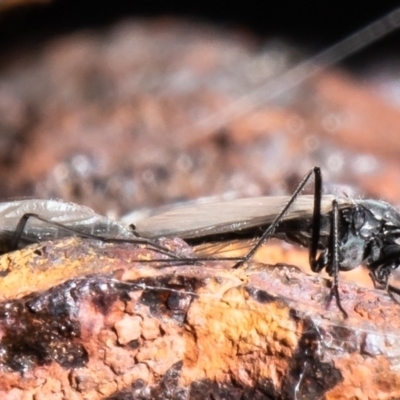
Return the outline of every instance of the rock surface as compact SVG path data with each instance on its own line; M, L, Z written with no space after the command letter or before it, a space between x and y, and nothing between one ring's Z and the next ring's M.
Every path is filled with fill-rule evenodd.
M166 398L199 399L224 397L237 398L321 398L338 399L359 397L370 398L395 398L399 396L399 376L394 369L400 343L398 310L387 295L348 284L341 284L341 299L350 319L345 320L334 304L326 307L328 290L325 279L305 275L294 267L276 267L253 263L242 269L230 269L229 263L211 262L204 265L189 264L177 266L166 261L151 264L147 261L156 254L149 252L145 261L146 249L129 244L107 244L94 240L73 238L54 242L46 242L3 256L0 262L9 264L8 275L12 275L18 263L22 283L24 275L30 282L33 265L37 273L30 292L26 287L14 296L3 291L11 289L6 275L0 286L4 298L0 306L0 372L0 395L2 399L20 398L61 399L149 399ZM41 283L40 291L36 291L37 282Z

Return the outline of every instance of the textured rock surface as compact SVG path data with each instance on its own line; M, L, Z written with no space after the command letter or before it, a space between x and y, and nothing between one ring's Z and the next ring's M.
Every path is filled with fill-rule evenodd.
M69 239L54 243L46 242L1 257L1 264L19 261L21 276L31 276L31 268L35 265L36 277L30 292L26 289L15 297L8 294L0 305L0 395L2 399L27 398L110 399L131 398L150 399L163 398L202 399L229 396L235 398L350 398L395 398L399 396L400 377L394 369L400 343L398 309L387 295L342 283L341 298L350 318L346 322L333 304L326 310L327 287L324 278L308 276L294 268L250 264L247 268L231 270L228 263L174 266L166 262L153 265L142 261L144 249L129 244L108 244L84 239ZM55 282L52 271L63 270L64 276ZM9 288L6 280L2 280L0 287L2 293ZM41 291L36 291L37 282L42 282Z

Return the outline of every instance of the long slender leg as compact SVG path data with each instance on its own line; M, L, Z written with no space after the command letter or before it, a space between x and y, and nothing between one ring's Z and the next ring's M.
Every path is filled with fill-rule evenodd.
M313 272L320 272L323 268L323 266L319 266L316 259L320 237L321 219L321 212L322 190L322 175L319 167L314 167L314 205L312 221L312 234L310 246L309 251L309 260L310 266Z
M148 245L152 247L157 251L162 254L167 255L175 259L179 259L179 257L175 254L167 249L148 239L142 238L125 239L121 238L104 237L93 234L83 232L78 229L75 229L54 221L49 220L40 216L40 215L33 213L27 213L22 216L18 223L13 235L10 245L10 251L16 250L18 248L18 244L20 240L27 223L30 218L33 218L72 233L75 235L82 237L91 238L108 242L117 242L115 243L131 242L137 244L143 244Z
M339 293L339 276L339 209L337 201L333 199L332 206L332 217L329 248L330 258L328 261L330 264L328 273L333 277L333 282L328 302L328 306L333 297L335 297L337 305L340 310L346 319L349 316L341 305ZM322 178L320 170L318 170L315 175L315 187L314 208L312 226L312 234L309 255L310 266L313 272L319 272L327 266L323 262L318 263L317 259L318 243L319 245L321 222L321 210L322 188Z
M333 277L333 281L329 298L328 305L333 297L335 297L337 306L343 314L344 318L348 318L348 314L344 309L341 304L339 293L339 285L338 281L339 269L339 209L337 201L333 199L332 206L332 219L330 239L331 243L331 264L329 270L329 274Z
M298 186L288 202L271 224L262 235L256 243L242 260L235 264L234 268L240 267L244 263L249 261L263 244L268 239L273 235L277 227L291 207L314 173L315 179L315 189L319 194L317 203L314 199L314 212L313 222L318 219L318 228L313 230L313 242L316 234L316 242L314 258L315 258L319 239L319 235L321 200L322 183L321 182L321 172L319 167L315 167L307 173ZM314 235L314 231L318 232Z

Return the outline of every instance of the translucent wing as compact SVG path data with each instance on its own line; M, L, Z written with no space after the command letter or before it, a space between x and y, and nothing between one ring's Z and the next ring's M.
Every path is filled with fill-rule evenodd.
M258 237L250 239L235 239L231 240L214 242L214 241L202 243L197 245L193 246L193 250L197 257L216 257L220 256L225 257L244 257L248 252L258 241Z
M278 196L274 197L262 197L238 199L234 200L201 204L185 208L180 208L146 218L135 223L138 234L147 238L153 238L161 236L176 236L188 239L236 231L269 224L273 221L289 200L290 196ZM302 195L297 198L293 205L282 220L287 220L301 217L306 218L312 216L314 195ZM332 202L336 197L332 195L323 195L320 213L325 214L332 210ZM347 199L338 199L341 207L353 204Z
M5 202L0 203L0 240L3 244L8 242L13 236L19 221L25 214L32 213L53 222L59 223L84 234L91 234L106 237L132 237L132 233L128 229L125 224L119 223L111 219L96 213L90 208L69 202L59 200L37 199L25 199ZM22 239L28 242L34 242L44 240L57 238L71 235L71 232L32 217L29 220L23 232Z

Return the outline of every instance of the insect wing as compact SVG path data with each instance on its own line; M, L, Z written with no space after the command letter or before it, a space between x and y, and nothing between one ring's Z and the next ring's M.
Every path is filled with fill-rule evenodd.
M58 226L52 225L51 222L61 224L78 231L87 234L109 237L120 237L131 236L126 226L96 213L90 208L73 203L58 200L36 199L25 199L0 203L0 236L3 241L11 238L21 218L26 214L36 214L50 222L45 222L32 217L28 221L23 233L23 239L33 242L40 240L46 240L71 235L71 233Z
M163 236L176 236L187 239L236 231L272 223L279 213L291 198L287 196L273 196L269 197L262 197L238 199L229 201L200 204L195 206L173 210L141 220L136 223L136 231L143 237L152 238ZM311 217L313 212L314 195L303 195L298 198L282 220L294 219L301 217ZM332 210L332 201L336 198L332 195L323 195L321 209L322 215ZM351 204L348 199L340 199L341 207Z

